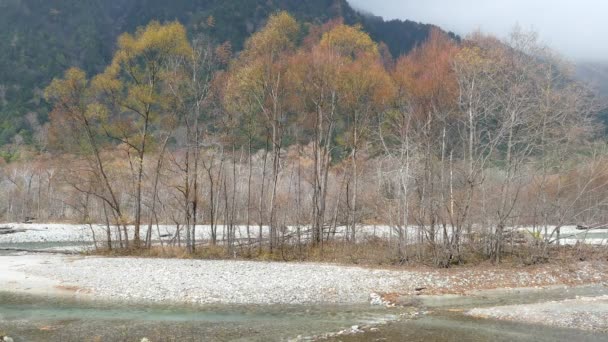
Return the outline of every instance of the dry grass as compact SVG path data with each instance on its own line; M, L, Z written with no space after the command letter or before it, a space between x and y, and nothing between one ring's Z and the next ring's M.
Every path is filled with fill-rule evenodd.
M438 258L445 260L445 253L439 249L434 250L427 245L421 246L411 245L400 255L387 241L379 239L369 239L356 244L342 241L325 242L321 245L283 245L272 250L266 247L260 250L258 246L238 247L229 250L223 245L199 245L194 253L189 253L185 247L171 246L154 246L148 249L102 249L92 252L93 255L153 258L165 258L223 260L229 259L288 262L314 262L373 267L403 267L460 268L494 266L477 246L464 246L459 259L451 259L446 263L437 263ZM567 246L550 246L543 254L539 247L527 245L516 245L506 250L501 259L501 267L518 267L545 264L555 264L564 265L580 261L608 261L608 247L587 245Z
M198 245L194 253L189 253L185 247L171 246L154 246L150 248L136 249L132 248L112 249L100 249L90 252L91 255L98 255L116 257L170 258L187 259L202 259L219 260L230 259L293 262L299 261L365 265L391 265L397 263L399 260L388 244L380 240L374 240L356 244L340 242L327 242L319 246L307 245L296 246L292 245L284 245L271 251L269 248L265 247L260 250L258 246L234 248L231 252L221 245Z
M171 246L154 246L150 248L143 248L137 249L133 248L107 249L99 249L91 252L92 255L99 255L117 257L123 257L128 256L132 257L155 258L195 259L226 259L228 256L224 248L220 246L199 246L194 253L189 253L185 247Z

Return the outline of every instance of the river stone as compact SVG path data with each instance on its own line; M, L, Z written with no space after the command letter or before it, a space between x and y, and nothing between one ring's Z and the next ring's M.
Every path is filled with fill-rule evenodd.
M377 306L384 305L384 302L382 298L379 294L375 293L371 293L369 296L370 301L370 305Z
M421 300L418 298L410 296L399 296L396 301L396 304L400 306L407 307L417 307L421 305Z

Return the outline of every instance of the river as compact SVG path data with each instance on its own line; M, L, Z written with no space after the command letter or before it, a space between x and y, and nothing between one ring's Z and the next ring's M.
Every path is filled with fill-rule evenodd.
M27 341L139 341L145 337L153 341L286 341L299 335L303 338L348 329L353 325L376 327L363 333L329 338L332 341L607 341L607 334L470 317L464 314L467 309L507 304L522 304L608 294L608 288L600 285L571 288L557 287L549 289L505 290L476 292L468 296L422 296L414 298L415 307L388 308L365 305L337 306L283 306L279 305L249 306L161 304L130 304L107 301L79 300L63 297L37 296L0 292L0 329L13 337L16 342Z

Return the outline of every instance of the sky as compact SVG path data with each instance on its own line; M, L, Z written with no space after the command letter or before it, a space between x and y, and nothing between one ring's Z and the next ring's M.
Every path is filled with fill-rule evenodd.
M353 7L365 10L388 19L404 19L433 24L463 36L478 29L505 38L517 24L527 30L531 29L538 32L542 41L566 57L575 61L608 61L608 0L348 0Z

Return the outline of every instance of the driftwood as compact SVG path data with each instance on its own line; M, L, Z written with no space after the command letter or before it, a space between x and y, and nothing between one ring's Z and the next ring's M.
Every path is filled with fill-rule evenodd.
M23 223L27 224L31 224L37 219L34 217L25 217L24 221L23 222Z
M23 229L17 229L10 227L0 227L0 235L12 234L17 233L25 232L27 230Z
M576 226L577 231L578 230L593 230L608 229L608 224L597 224L592 226L582 225L580 224Z
M75 251L61 250L39 250L31 249L11 248L0 248L0 251L18 252L37 253L54 254L75 255L79 254L80 253Z

